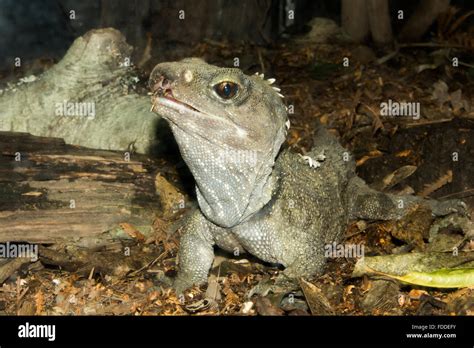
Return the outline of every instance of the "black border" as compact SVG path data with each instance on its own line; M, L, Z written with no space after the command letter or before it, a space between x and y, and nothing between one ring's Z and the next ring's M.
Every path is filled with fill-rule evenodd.
M203 345L237 346L260 345L283 345L287 346L312 345L342 345L349 347L360 345L376 345L380 346L393 345L437 346L441 345L474 347L474 317L356 317L352 316L304 317L296 317L200 316L152 317L124 316L120 317L92 316L0 316L0 347L38 345L115 345L142 346L147 344L157 346L175 346L183 343L188 346ZM18 326L27 323L40 325L49 324L56 324L56 338L53 343L44 338L18 338ZM427 333L455 333L457 338L429 339L407 339L406 333ZM424 331L413 329L411 325L435 325L435 329L428 329ZM455 329L446 330L438 329L438 325L456 325Z

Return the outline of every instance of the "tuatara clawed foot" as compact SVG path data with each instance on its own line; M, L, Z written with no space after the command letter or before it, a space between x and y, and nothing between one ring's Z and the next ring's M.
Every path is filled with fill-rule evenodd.
M463 201L456 199L441 201L430 201L430 207L434 216L445 216L450 214L455 213L459 214L463 216L467 216L468 212L467 205Z

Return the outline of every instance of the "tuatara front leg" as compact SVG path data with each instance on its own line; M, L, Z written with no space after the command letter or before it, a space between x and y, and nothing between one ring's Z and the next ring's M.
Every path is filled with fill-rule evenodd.
M198 285L207 282L208 272L212 265L214 257L214 245L234 254L240 254L245 253L244 249L236 238L228 229L220 227L207 220L200 210L196 210L190 215L185 223L183 233L181 237L178 258L178 274L173 285L177 293L180 293L193 285Z
M178 274L173 285L177 293L181 293L186 289L194 285L205 283L214 258L214 252L213 247L215 243L210 228L209 223L198 209L189 217L180 240L180 245L178 257Z

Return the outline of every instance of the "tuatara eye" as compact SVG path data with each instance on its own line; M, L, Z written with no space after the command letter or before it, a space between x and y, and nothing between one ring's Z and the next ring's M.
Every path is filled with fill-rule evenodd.
M230 99L234 97L237 93L239 88L238 84L228 81L224 81L219 83L214 86L214 89L218 96L222 98L223 99Z

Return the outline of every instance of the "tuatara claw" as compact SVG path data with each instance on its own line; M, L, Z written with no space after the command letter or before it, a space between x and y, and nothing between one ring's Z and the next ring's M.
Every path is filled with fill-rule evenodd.
M468 208L466 204L462 201L457 199L451 199L453 200L439 201L431 201L431 205L432 213L436 216L445 216L454 213L459 214L463 216L468 216Z

